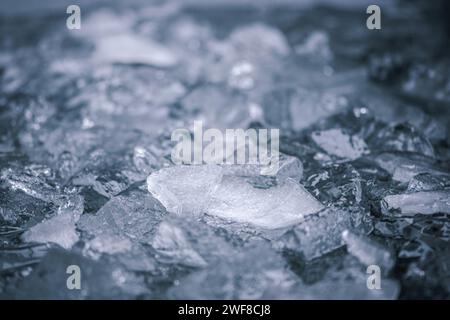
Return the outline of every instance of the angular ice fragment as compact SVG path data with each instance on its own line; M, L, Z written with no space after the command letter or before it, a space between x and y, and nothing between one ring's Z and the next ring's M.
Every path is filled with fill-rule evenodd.
M46 243L48 242L55 243L66 249L70 249L79 239L75 229L75 221L70 213L66 213L51 218L33 227L29 230L23 235L22 239L27 242L37 242Z
M402 216L413 216L417 214L428 214L443 213L450 214L450 191L424 191L407 194L388 195L383 199L387 207L386 210L399 210Z
M169 212L197 214L204 213L243 223L247 223L264 228L272 229L285 227L300 222L305 216L323 209L323 205L319 202L299 184L291 178L287 178L284 182L267 189L256 188L247 182L245 178L233 176L222 176L226 170L222 170L220 166L205 165L203 166L179 166L162 169L150 175L147 180L148 189L166 208Z
M341 235L343 231L351 227L351 213L340 209L328 208L320 212L310 215L301 223L297 225L280 237L277 243L282 248L301 253L306 260L312 260L332 251L344 245Z
M96 42L96 50L94 54L94 61L110 63L137 64L146 64L158 67L170 67L174 66L178 63L178 59L174 53L164 46L149 39L137 36L131 33L124 33L120 34L113 34L99 38Z
M215 191L213 192L211 201L206 211L209 214L225 219L250 224L269 229L283 228L297 223L301 221L307 216L323 209L323 205L319 202L297 182L291 179L287 179L285 183L266 189L259 189L252 186L244 180L239 178L226 176Z
M125 236L133 240L141 240L154 233L157 226L166 212L159 202L146 191L141 190L138 188L131 187L119 195L112 198L104 205L100 208L96 214L83 214L77 224L77 227L84 232L91 236L99 236L103 234L109 234L113 233L118 235ZM99 244L103 243L99 240Z
M75 224L83 211L82 198L75 198L75 201L59 208L57 215L34 226L23 234L22 239L27 242L55 243L66 249L69 249L78 241L79 237L77 233Z
M450 187L450 176L438 176L427 173L422 173L413 177L409 182L407 191L409 193L423 191L432 191L445 189Z
M229 255L222 260L206 268L191 274L180 280L180 283L169 290L169 297L177 299L262 299L269 291L272 298L278 298L289 293L291 287L299 284L300 280L287 267L281 256L266 244L262 243L257 243L243 248L239 252Z
M362 139L355 135L348 135L344 133L341 129L331 129L326 131L313 132L311 136L314 142L329 154L342 158L353 160L358 158L363 155L368 153L368 149L366 143Z
M155 235L151 243L154 249L156 249L159 255L161 255L160 259L164 262L173 262L192 267L203 267L207 265L206 261L193 249L183 231L176 226L166 222L162 222L159 226Z
M327 91L326 93L322 91L315 91L304 88L293 88L288 87L284 88L278 88L271 91L266 94L263 99L262 105L264 112L266 122L271 126L297 130L301 130L306 128L315 123L322 118L328 117L346 109L348 106L348 102L346 98L338 93Z
M296 181L300 181L303 176L303 165L301 161L296 157L280 154L278 161L278 169L275 175L276 180L281 183L290 178ZM244 177L252 177L269 178L272 176L266 174L265 177L262 177L267 170L267 166L263 166L258 164L234 165L229 165L225 164L220 167L223 169L223 174L226 175Z
M194 117L194 120L202 120L207 128L217 128L221 129L234 128L247 128L251 120L250 111L250 105L245 96L216 85L204 85L193 90L182 99L181 104L190 117Z
M432 158L435 156L434 148L426 136L414 127L406 122L401 124L398 124L384 128L378 132L374 140L374 147L381 151L399 151L416 152Z
M273 53L281 56L285 56L289 54L290 48L288 43L282 32L272 27L262 24L252 24L252 25L241 27L232 32L229 39L237 48L245 53L250 54Z
M326 32L320 31L313 31L308 36L303 43L296 45L294 49L296 54L310 58L314 60L320 60L326 62L333 58L333 54L330 47L330 41L329 36Z
M12 288L8 295L17 299L113 299L136 298L144 293L149 289L145 289L144 280L125 270L119 264L113 264L106 260L100 261L94 261L86 258L78 254L61 249L54 249L49 251L44 258L31 274L27 278L20 282L16 288ZM80 267L81 273L81 290L67 290L67 281L69 276L66 272L69 265L75 265Z
M348 230L346 230L342 233L342 237L347 246L347 251L359 260L363 264L367 266L372 265L378 265L383 273L386 274L391 270L394 264L393 256L389 250L385 249L380 245L370 240L359 236Z
M302 179L303 175L303 165L301 161L296 157L280 155L279 168L276 174L277 181L281 182L287 180L289 177L298 182Z
M198 166L177 166L168 168L164 168L149 175L147 179L147 186L150 193L163 204L167 211L179 214L185 213L194 214L198 214L203 213L209 200L210 195L222 179L222 171L220 167L213 165L200 165Z
M393 175L393 179L400 182L409 182L415 175L422 173L428 173L439 176L441 175L450 176L449 173L440 168L432 158L427 157L416 154L399 153L391 152L386 152L378 155L374 158L375 162L381 167Z

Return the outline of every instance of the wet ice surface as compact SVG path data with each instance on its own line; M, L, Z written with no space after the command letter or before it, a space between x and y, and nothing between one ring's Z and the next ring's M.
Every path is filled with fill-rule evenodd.
M26 19L1 15L0 27L8 31L0 41L0 298L89 298L346 299L449 298L450 179L448 54L438 19L418 25L424 18L420 9L411 6L409 22L396 7L386 8L382 33L368 31L360 20L365 8L265 8L183 6L173 2L167 5L105 8L95 6L83 9L82 30L70 31L52 13ZM171 160L171 132L179 127L191 130L194 120L202 120L206 128L280 128L280 169L272 176L264 176L260 165L175 165ZM82 290L66 290L67 265L78 265L83 273ZM368 290L366 267L377 264L381 270L381 290Z

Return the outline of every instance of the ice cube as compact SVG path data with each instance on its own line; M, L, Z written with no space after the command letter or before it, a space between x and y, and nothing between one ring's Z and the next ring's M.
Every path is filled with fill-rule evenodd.
M313 132L311 136L312 140L320 147L330 155L336 156L342 158L352 160L359 158L363 155L368 153L368 148L366 144L362 139L355 135L349 135L345 133L340 129L331 129L323 131Z
M383 198L387 210L399 211L402 216L413 216L417 214L422 214L426 215L428 214L443 213L450 214L450 191L423 191L414 193L404 194L389 195Z
M355 257L362 263L367 266L372 265L376 265L380 267L383 274L388 274L391 269L395 263L391 252L380 245L379 244L357 235L349 230L345 230L342 234L342 237L347 247L347 251Z

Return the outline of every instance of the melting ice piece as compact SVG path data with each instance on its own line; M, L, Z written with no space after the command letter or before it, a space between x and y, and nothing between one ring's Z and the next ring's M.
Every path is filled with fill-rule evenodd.
M163 221L159 226L157 231L152 241L152 245L162 257L162 261L176 262L187 266L198 267L203 267L207 265L206 261L193 249L183 231L174 225Z
M412 216L418 214L424 214L445 213L450 214L450 191L424 191L422 192L417 192L408 194L388 195L384 199L388 209L398 209L403 216Z
M391 253L380 245L368 239L359 236L355 234L348 230L346 230L342 233L342 237L347 246L347 251L355 257L362 263L367 266L372 265L378 265L381 269L384 274L387 274L392 268L394 264L394 261Z
M66 249L70 249L79 239L75 225L79 218L83 210L83 206L81 198L77 198L74 203L70 203L68 205L60 207L57 215L34 226L22 235L22 239L27 242L40 242L45 243L50 242L55 243Z
M215 165L200 165L198 166L176 166L162 169L149 175L147 179L147 186L150 193L163 204L167 211L178 214L185 213L196 214L203 213L209 200L209 196L215 187L218 185L222 178L222 172L221 168Z
M312 260L332 251L344 245L341 235L343 231L351 227L351 213L340 209L328 208L327 209L309 216L304 221L282 235L277 243L282 247L302 254L306 260Z
M158 67L171 67L177 64L178 60L174 53L167 48L157 43L145 38L142 38L131 33L124 33L100 37L96 42L96 50L93 59L99 61L113 63L136 64L146 64Z
M283 184L267 189L261 189L255 188L241 178L235 177L224 177L221 183L212 195L212 199L208 206L207 213L222 218L244 223L252 224L263 228L272 229L287 227L303 220L305 216L314 213L323 209L323 205L319 202L299 184L291 179L287 179Z
M328 153L328 154L352 160L356 159L360 157L364 154L368 153L368 149L366 143L360 138L354 135L348 135L344 133L341 129L332 129L328 130L315 132L311 136L314 142Z
M266 189L255 188L242 177L223 175L225 170L218 166L210 165L202 166L179 166L162 169L150 175L147 180L148 189L166 208L169 212L197 214L204 213L243 223L247 223L264 228L273 229L285 227L301 222L305 216L320 211L324 206L318 201L298 183L291 178L287 178L284 182Z

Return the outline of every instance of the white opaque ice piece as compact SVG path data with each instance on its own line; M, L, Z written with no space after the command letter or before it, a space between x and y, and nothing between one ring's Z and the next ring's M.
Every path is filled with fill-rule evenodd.
M147 39L136 36L130 33L126 33L122 34L113 34L99 38L96 43L96 50L94 54L94 60L110 63L139 64L146 64L158 67L171 67L177 64L178 60L175 54L167 48L162 45Z
M162 169L149 175L147 179L147 186L150 193L163 204L167 211L178 214L186 213L191 214L198 214L204 212L206 205L209 200L209 196L213 189L217 187L222 178L222 169L215 165L201 165L197 166L176 166Z
M407 194L389 195L383 198L387 205L388 209L398 209L402 215L411 216L418 214L426 214L443 213L450 214L450 192L446 191L425 191L423 192L419 192Z
M304 217L323 209L323 205L318 201L296 181L290 178L278 184L266 189L254 187L242 177L223 175L224 171L221 167L212 165L202 166L179 166L162 169L150 175L147 180L148 189L165 207L170 212L181 214L196 214L205 213L225 219L254 225L262 228L273 229L286 227L301 222Z
M244 223L249 223L263 228L272 229L286 227L301 222L304 217L322 209L323 205L319 202L299 184L291 179L287 179L285 183L266 189L259 189L252 186L243 179L236 177L224 177L223 181L212 195L212 199L206 213L226 219Z
M360 138L356 136L351 136L346 134L339 129L332 129L328 130L315 132L311 136L314 142L328 153L328 154L352 160L356 159L360 157L364 154L368 153L368 148L365 142Z

